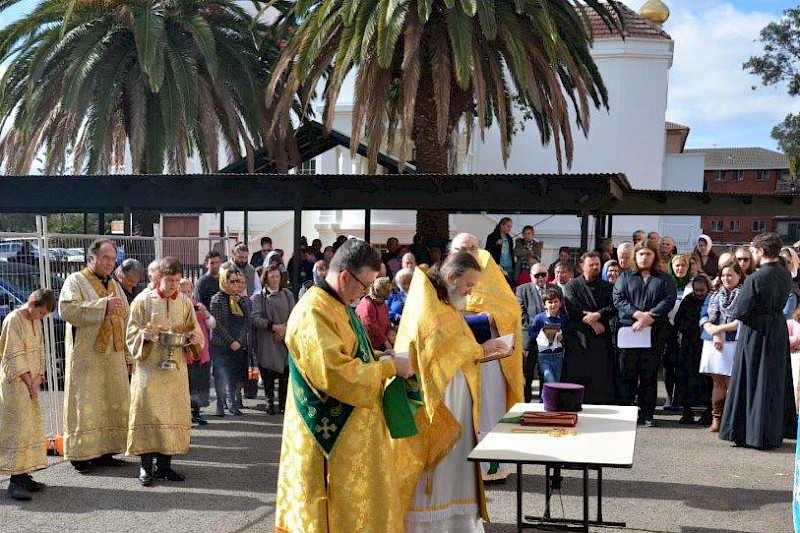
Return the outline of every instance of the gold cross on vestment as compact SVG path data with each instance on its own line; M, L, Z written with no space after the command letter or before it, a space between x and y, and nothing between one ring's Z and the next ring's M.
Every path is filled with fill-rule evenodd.
M338 429L336 425L331 423L327 417L322 418L322 425L317 425L315 429L316 432L323 432L323 439L330 439L330 434L334 432Z

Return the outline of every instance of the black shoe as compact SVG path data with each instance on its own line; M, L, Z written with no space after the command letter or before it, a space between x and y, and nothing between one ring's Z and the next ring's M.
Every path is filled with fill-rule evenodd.
M691 412L684 412L682 416L677 423L685 425L694 424L694 420L693 415Z
M28 501L32 499L32 495L30 491L24 486L20 484L14 483L9 483L7 494L10 498L21 501Z
M713 418L711 411L704 411L701 415L697 422L700 425L706 426L710 426L712 422Z
M42 483L37 482L28 474L23 474L23 484L26 489L30 492L39 492L43 491L46 487L46 485Z
M234 415L235 416L242 416L243 414L238 408L234 407L229 409L230 414Z
M199 413L193 414L192 421L198 424L199 425L207 425L208 421L203 418Z
M658 422L651 418L646 418L644 421L644 426L647 427L656 427L658 426Z
M106 454L91 461L93 465L101 466L118 467L125 466L127 463L124 461L113 457L113 454Z
M72 465L79 474L85 475L91 473L92 469L92 465L90 461L71 461Z
M161 479L173 482L178 482L185 481L185 476L175 471L170 468L164 469L156 469L155 476L157 479Z
M145 487L149 487L153 485L154 480L153 475L151 469L150 471L140 466L140 474L138 479L141 485Z
M266 411L268 415L274 415L276 414L276 410L274 404L271 403L271 402L267 404L267 406Z

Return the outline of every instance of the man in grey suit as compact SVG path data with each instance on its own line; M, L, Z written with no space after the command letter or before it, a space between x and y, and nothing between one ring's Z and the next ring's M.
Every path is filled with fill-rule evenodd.
M533 318L538 314L544 311L542 296L547 289L559 289L554 285L547 283L548 270L545 265L538 263L531 267L531 274L532 282L522 284L516 288L516 296L521 306L522 312L522 328L524 365L523 370L525 382L524 393L525 402L530 402L532 397L531 388L538 356L535 340L528 337L528 329Z

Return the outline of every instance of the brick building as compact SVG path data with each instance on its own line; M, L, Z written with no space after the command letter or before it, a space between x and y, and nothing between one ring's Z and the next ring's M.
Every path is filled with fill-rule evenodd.
M703 191L715 193L743 193L769 194L792 187L792 182L789 178L788 161L783 153L762 148L708 148L683 150L688 154L701 154L705 155ZM702 230L710 236L715 243L738 244L750 242L755 235L765 231L776 231L781 234L787 221L776 217L754 216L748 215L744 205L741 213L729 216L702 216L701 221ZM784 241L794 242L789 234L784 233Z

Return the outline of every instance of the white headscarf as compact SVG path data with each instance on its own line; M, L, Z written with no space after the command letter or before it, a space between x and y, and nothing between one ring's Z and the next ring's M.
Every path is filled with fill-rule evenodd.
M710 255L712 250L713 245L713 241L712 240L709 236L705 234L702 234L698 236L698 240L703 240L706 242L707 246L707 251L708 255Z

